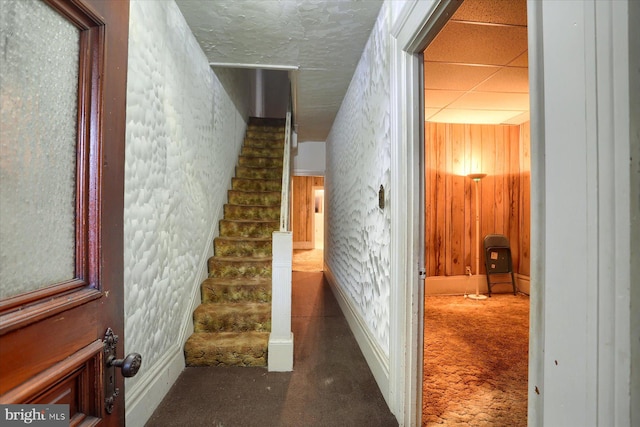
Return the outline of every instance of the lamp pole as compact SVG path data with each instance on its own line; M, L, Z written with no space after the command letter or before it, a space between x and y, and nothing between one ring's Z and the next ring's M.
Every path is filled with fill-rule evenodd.
M479 276L480 268L480 254L481 250L480 233L479 199L478 188L478 184L482 178L484 178L487 174L477 173L475 174L470 174L467 176L474 181L475 193L475 233L477 245L476 255L475 259L476 261L475 270L476 276ZM479 277L475 277L476 285L476 294L467 296L472 299L478 300L482 300L487 298L486 296L479 293Z

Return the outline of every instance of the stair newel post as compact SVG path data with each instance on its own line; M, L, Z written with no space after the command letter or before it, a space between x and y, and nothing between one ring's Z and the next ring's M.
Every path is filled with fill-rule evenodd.
M291 330L291 298L292 276L293 234L289 229L289 199L291 176L290 152L291 148L291 112L289 111L286 116L281 199L280 230L272 233L272 289L271 332L268 347L268 371L274 371L285 372L293 370L293 334Z
M268 351L268 371L274 371L285 372L293 370L293 334L291 330L291 294L292 272L292 231L273 232L272 285L272 320Z

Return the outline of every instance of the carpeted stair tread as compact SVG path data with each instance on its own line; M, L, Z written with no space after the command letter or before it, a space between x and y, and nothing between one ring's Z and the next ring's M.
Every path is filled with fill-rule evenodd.
M267 157L245 156L241 156L238 161L238 164L242 166L258 168L277 168L281 169L283 166L283 161L282 156L278 157Z
M272 239L269 237L245 237L221 236L214 239L214 251L216 256L265 257L272 257Z
M281 191L282 185L281 179L263 180L265 179L252 179L232 178L232 189L242 191Z
M185 356L187 366L266 366L269 336L269 332L255 332L229 332L207 333L193 333L185 344Z
M209 277L201 283L202 304L193 312L194 331L184 348L187 366L265 366L267 362L268 337L271 326L272 252L272 233L279 229L284 141L284 119L250 119L244 141L224 209L223 219L219 221L219 236L214 239L214 255L208 261Z
M224 277L228 278L235 277L271 277L272 265L272 257L221 257L215 256L208 259L209 277Z
M278 130L274 128L272 130L258 129L253 129L249 128L246 133L246 139L261 139L277 141L278 142L283 141L285 136L283 130Z
M245 147L258 147L278 149L282 152L284 148L284 135L282 139L278 138L274 138L270 139L266 138L245 138L243 145Z
M202 303L235 302L271 302L271 277L237 277L235 278L207 278L201 285Z
M224 207L224 217L228 220L244 220L279 221L280 215L280 206L267 206L233 205L226 204Z
M199 305L194 312L194 330L196 333L201 332L233 332L256 331L263 332L270 331L271 327L271 304L263 302L226 302L222 303L208 303Z
M272 126L280 126L284 127L286 120L285 118L267 117L259 117L251 116L249 119L249 125Z
M282 148L274 146L259 147L253 146L248 146L244 145L241 150L240 156L252 157L271 158L282 158L283 155Z
M236 166L236 177L240 178L257 179L278 180L282 179L282 168L256 168L244 166Z
M220 235L226 237L267 237L271 236L272 232L279 229L279 221L275 220L221 220L219 223Z
M244 205L258 205L269 206L280 205L281 201L281 191L252 191L228 190L228 200L229 204Z

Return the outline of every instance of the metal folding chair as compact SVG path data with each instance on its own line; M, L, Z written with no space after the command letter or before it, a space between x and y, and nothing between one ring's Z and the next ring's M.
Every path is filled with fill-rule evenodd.
M484 237L484 245L486 274L488 289L488 295L491 296L492 290L492 285L498 284L511 283L514 295L517 293L512 264L511 252L508 237L498 234L491 234ZM510 274L511 281L503 281L492 282L491 275L503 275Z

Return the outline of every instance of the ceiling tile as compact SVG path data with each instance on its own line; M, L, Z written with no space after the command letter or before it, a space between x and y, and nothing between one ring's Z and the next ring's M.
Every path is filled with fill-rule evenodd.
M430 117L428 121L432 122L447 123L472 124L501 124L513 118L522 114L522 111L512 111L480 110L445 109Z
M528 69L526 68L505 67L493 75L474 90L488 92L513 92L528 93L529 89L528 76Z
M528 51L525 51L525 52L508 64L508 66L515 67L528 67Z
M515 116L510 119L505 121L504 124L517 125L523 124L524 123L530 120L530 113L531 112L528 111L524 112L519 115Z
M453 20L459 20L479 22L485 22L498 24L527 25L527 15L526 0L465 0L452 17Z
M424 85L425 89L434 89L460 91L468 91L485 80L500 69L499 67L487 66L474 66L454 64L427 62L424 68L425 75L424 80Z
M522 54L526 50L527 42L527 27L498 26L494 25L483 25L450 21L427 48L424 56L426 61L435 61L471 64L506 65Z
M520 110L525 111L529 109L529 95L525 93L483 92L477 92L473 91L466 94L449 105L450 108L461 109L484 109L507 110Z
M425 90L425 107L430 108L434 108L438 109L446 106L450 104L461 96L466 92L462 91L436 90Z
M433 116L439 112L441 110L438 108L425 108L425 121L432 121L431 118Z

